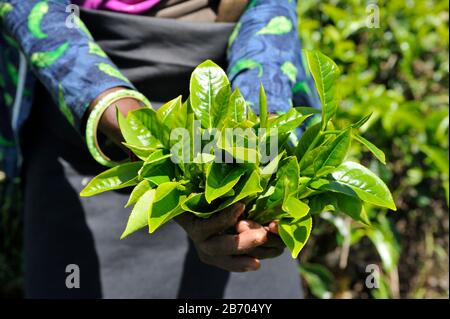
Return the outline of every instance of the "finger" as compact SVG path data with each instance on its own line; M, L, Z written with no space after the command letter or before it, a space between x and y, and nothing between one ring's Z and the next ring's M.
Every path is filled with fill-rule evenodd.
M246 254L248 250L255 248L266 243L268 239L267 235L268 235L267 231L262 227L259 229L251 229L239 234L231 235L217 235L210 238L201 243L201 249L207 254L211 256L232 255L239 255Z
M222 232L229 228L234 226L237 222L238 218L241 216L245 209L245 204L237 202L233 205L214 215L208 219L203 219L198 221L197 224L198 229L195 230L200 233L201 233L203 238L205 239Z
M278 223L276 221L273 221L269 224L268 228L269 226L269 231L274 234L278 235Z
M258 229L250 229L239 234L238 235L238 249L237 253L241 254L245 253L249 250L262 245L266 243L268 239L268 232L262 227Z
M236 231L239 233L241 233L251 229L258 229L263 228L263 226L251 220L240 220L236 225Z
M219 268L232 272L240 272L255 271L260 268L260 261L256 258L248 256L224 256L214 260L211 264Z
M265 227L253 221L249 220L242 220L237 223L236 228L236 232L241 233L253 229L264 229L267 233L267 241L261 245L263 246L261 247L270 248L284 249L285 245L281 239L278 235L271 232L271 228L277 227L277 223L273 222L268 226Z
M249 250L247 254L250 256L260 259L264 259L273 258L280 256L283 252L284 251L284 247L274 248L266 248L262 246Z

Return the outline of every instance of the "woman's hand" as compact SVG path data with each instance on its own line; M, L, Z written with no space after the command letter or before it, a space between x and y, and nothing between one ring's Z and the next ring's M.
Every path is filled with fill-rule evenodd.
M249 230L260 230L264 229L267 239L262 245L249 250L248 255L255 257L259 259L273 258L278 256L282 254L284 250L285 245L281 239L278 235L277 230L277 226L276 222L272 222L267 226L263 226L253 221L249 220L242 220L237 223L236 228L237 233L243 233Z
M237 221L245 209L245 205L241 203L237 203L222 211L214 215L207 219L198 218L189 213L182 214L175 218L175 219L185 230L194 243L200 258L204 263L232 272L240 272L256 270L260 268L260 259L278 256L283 251L284 246L279 238L275 235L269 232L269 229L251 221ZM235 228L237 232L232 234L226 233L227 230Z

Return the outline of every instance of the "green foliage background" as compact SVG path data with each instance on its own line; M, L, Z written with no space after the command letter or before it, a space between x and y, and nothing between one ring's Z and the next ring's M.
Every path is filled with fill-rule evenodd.
M375 0L371 1L353 0L303 0L298 2L299 32L305 49L318 49L333 59L343 71L338 90L342 100L337 118L338 126L345 125L373 111L373 116L363 127L364 135L387 154L387 167L381 165L355 142L351 156L359 159L382 177L393 193L398 208L397 212L369 208L368 212L374 224L373 228L365 229L345 218L332 213L325 213L316 222L311 240L300 257L301 263L300 271L311 297L326 298L414 298L449 297L448 279L448 226L449 159L448 146L449 107L448 85L449 57L448 2L439 0ZM379 265L381 272L379 289L366 289L366 267L369 263ZM379 13L379 27L369 28L367 22L374 24Z

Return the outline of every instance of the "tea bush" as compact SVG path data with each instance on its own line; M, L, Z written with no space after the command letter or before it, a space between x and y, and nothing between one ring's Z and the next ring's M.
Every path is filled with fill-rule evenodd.
M334 60L340 66L343 75L338 91L343 99L337 118L342 126L371 111L374 115L362 128L366 136L387 154L387 169L377 163L357 143L352 146L352 157L360 160L381 176L393 192L399 210L394 213L372 208L368 213L375 227L369 230L331 214L325 214L315 229L314 243L310 243L303 255L300 271L309 287L309 292L316 297L351 297L355 298L376 297L382 298L397 297L448 297L448 195L449 191L448 172L448 126L449 122L448 85L449 60L448 55L448 1L391 1L334 0L325 2L317 0L298 1L299 33L305 48L319 49ZM379 289L369 289L365 286L366 268L370 264L379 264L382 272ZM375 16L379 12L379 27Z

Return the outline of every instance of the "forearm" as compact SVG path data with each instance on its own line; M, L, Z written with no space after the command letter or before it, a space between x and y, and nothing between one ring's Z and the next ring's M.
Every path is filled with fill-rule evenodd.
M85 26L80 21L77 27L70 28L65 24L69 15L66 11L66 6L71 3L67 0L54 1L20 0L7 0L8 10L2 14L2 25L7 34L17 42L20 49L28 61L28 66L50 94L71 123L79 130L83 127L87 110L94 100L105 92L113 88L120 87L133 88L132 84L125 78L101 49L94 41Z
M308 71L302 61L301 46L297 31L298 20L296 7L298 1L290 0L257 0L252 2L239 21L230 39L228 53L229 66L228 74L233 87L239 87L244 97L254 108L258 113L259 83L263 84L267 96L269 112L274 113L286 111L293 106L309 106L320 108L320 102Z

